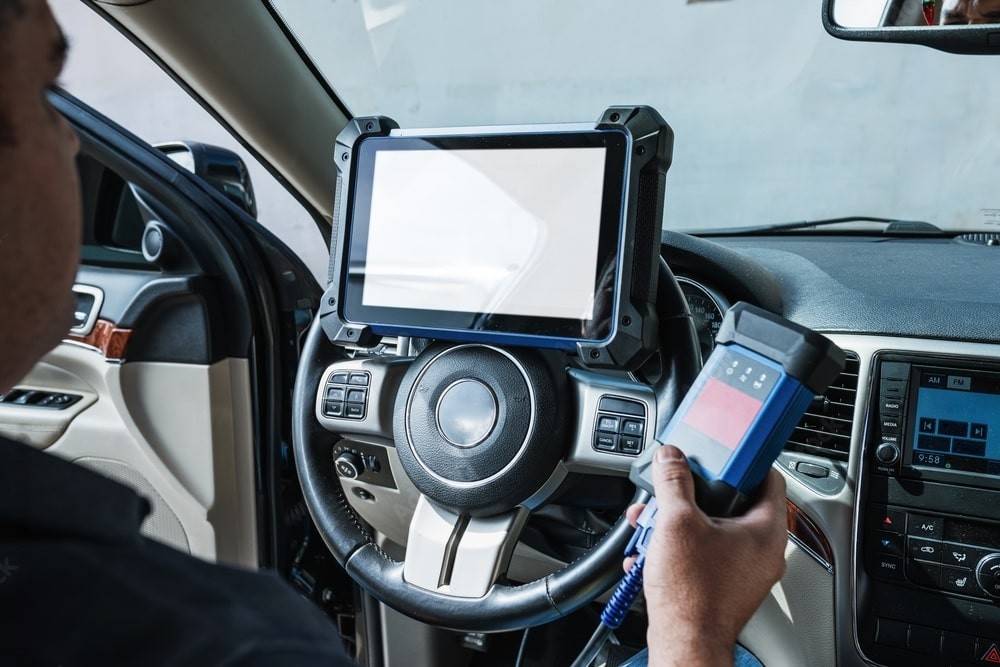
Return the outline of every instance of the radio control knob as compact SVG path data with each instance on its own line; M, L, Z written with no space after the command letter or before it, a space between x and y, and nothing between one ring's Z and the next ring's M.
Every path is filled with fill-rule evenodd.
M362 458L358 454L348 451L340 453L335 459L334 464L335 468L340 476L350 479L357 479L364 471L364 463Z
M976 568L976 576L977 582L983 591L989 596L993 598L1000 598L1000 553L992 553L983 557L979 562Z
M895 464L900 459L900 451L897 444L889 442L882 442L877 448L875 454L877 460L881 463L887 465Z

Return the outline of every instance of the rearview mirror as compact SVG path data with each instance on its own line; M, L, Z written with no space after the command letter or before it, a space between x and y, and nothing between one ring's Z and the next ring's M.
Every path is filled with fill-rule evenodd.
M1000 53L1000 0L823 0L823 25L832 36L849 40L894 42L922 44L945 51L957 53Z

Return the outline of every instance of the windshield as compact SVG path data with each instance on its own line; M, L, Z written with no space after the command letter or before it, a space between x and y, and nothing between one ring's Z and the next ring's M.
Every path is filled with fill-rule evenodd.
M842 42L823 31L819 0L637 0L613 4L593 0L462 2L435 0L272 0L273 6L352 115L387 115L406 127L593 121L610 105L648 104L658 109L676 134L673 165L668 174L664 226L669 229L702 230L857 215L929 222L947 231L1000 228L1000 197L994 193L1000 160L1000 86L995 84L998 59L952 55L917 46Z

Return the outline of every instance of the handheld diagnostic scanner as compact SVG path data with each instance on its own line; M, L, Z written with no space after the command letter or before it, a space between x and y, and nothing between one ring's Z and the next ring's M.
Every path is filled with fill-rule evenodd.
M687 455L694 473L697 504L709 515L724 517L743 513L753 501L753 495L814 396L823 393L844 368L845 353L826 337L755 306L740 301L727 312L716 340L717 345L676 412L655 440L676 446ZM653 493L649 472L654 446L632 465L629 478L637 485Z

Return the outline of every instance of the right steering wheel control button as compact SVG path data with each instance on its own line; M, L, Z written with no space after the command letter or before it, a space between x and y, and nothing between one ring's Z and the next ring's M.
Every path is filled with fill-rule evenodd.
M618 435L599 433L595 437L595 447L599 450L612 452L617 450L618 444Z
M622 426L621 433L628 436L642 437L644 429L644 422L636 420L625 420Z
M595 450L635 456L641 453L644 447L645 419L646 412L643 403L616 396L605 396L600 399L598 411L595 416L593 439L593 446Z
M604 432L617 433L619 429L619 420L617 417L609 416L599 416L597 430Z
M639 454L642 449L642 439L635 437L622 435L620 438L620 448L623 453L630 454Z

